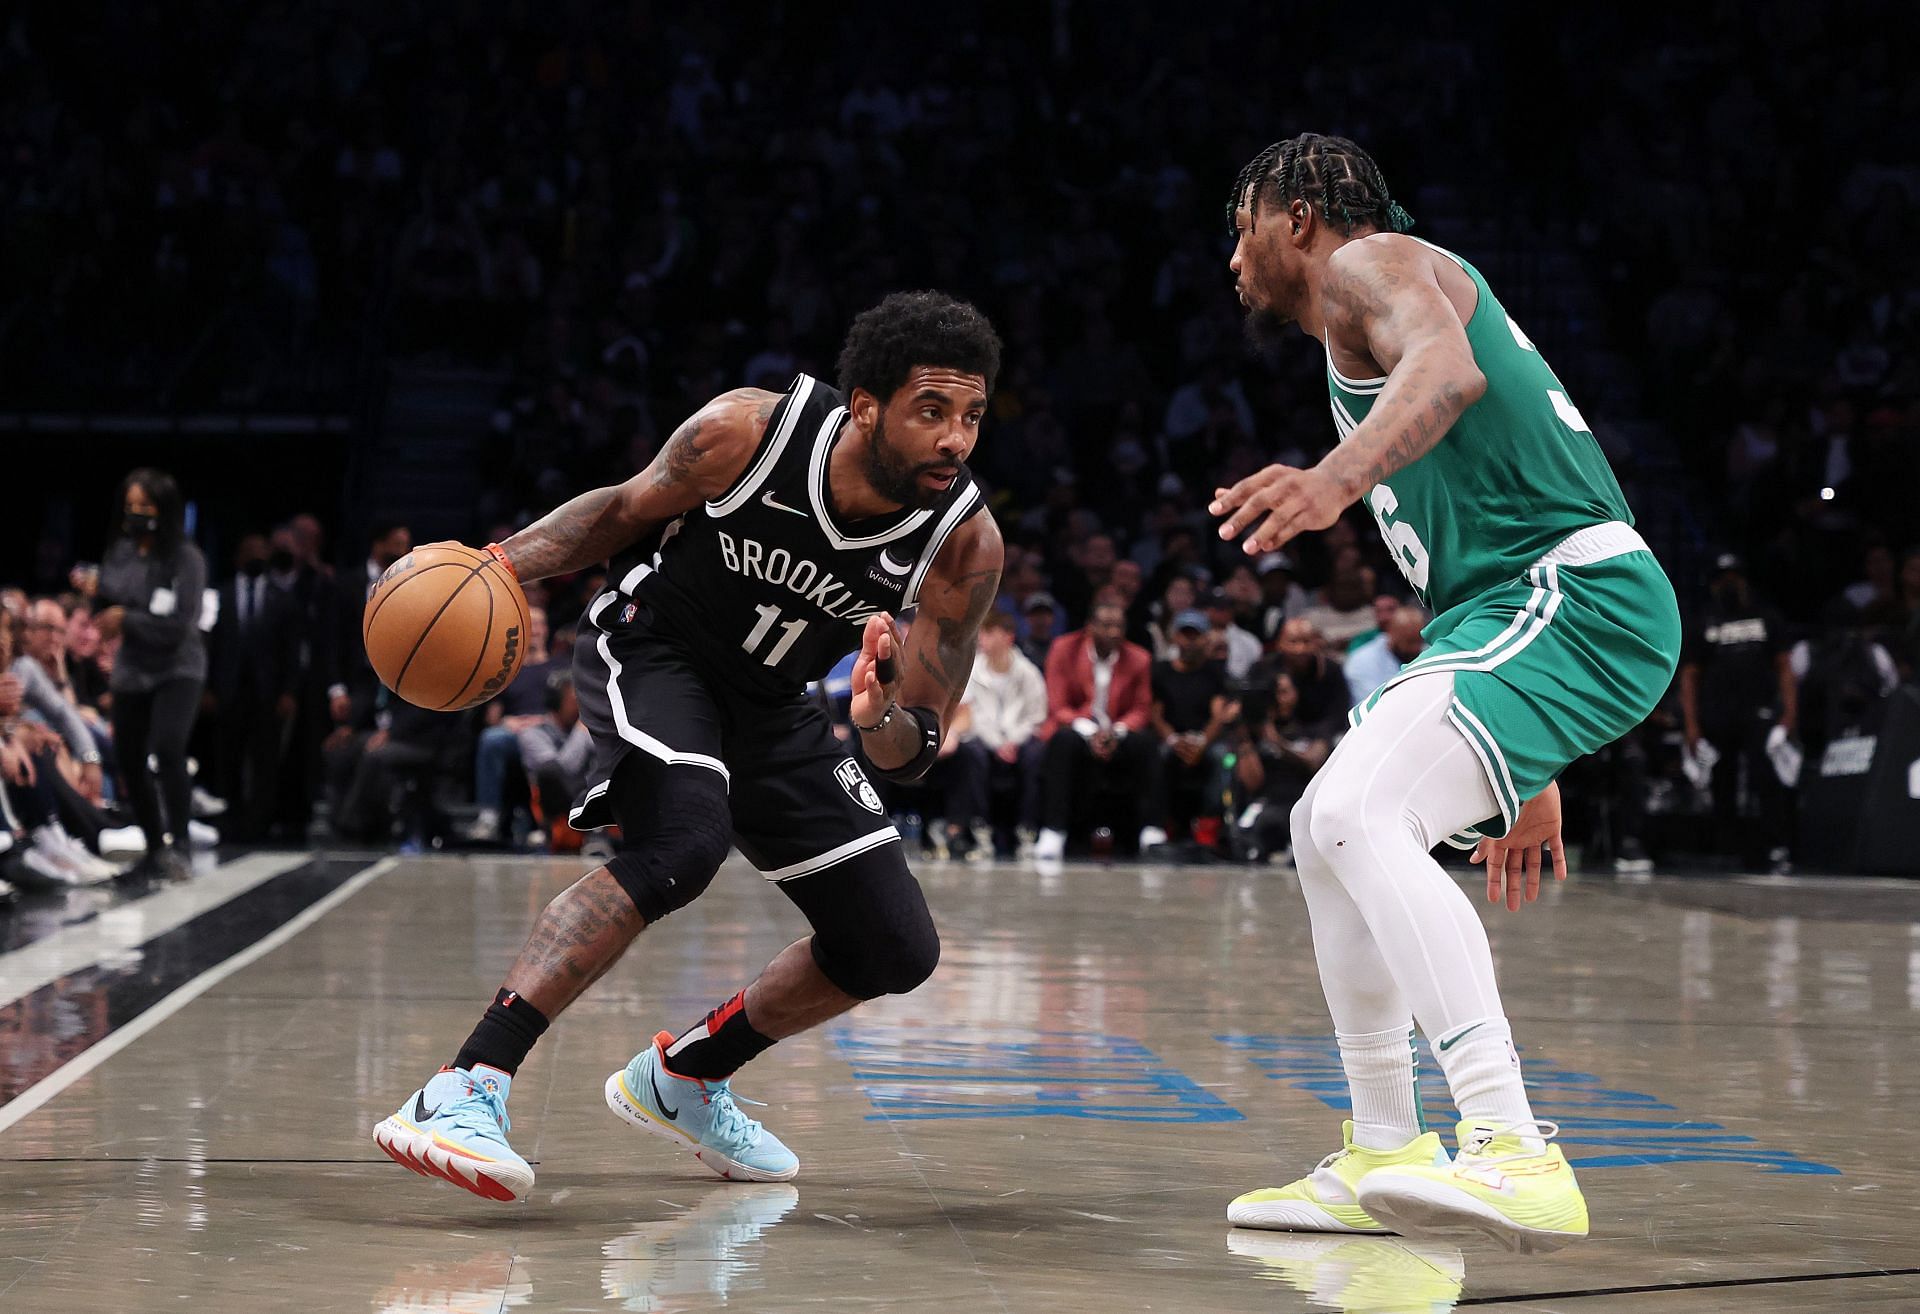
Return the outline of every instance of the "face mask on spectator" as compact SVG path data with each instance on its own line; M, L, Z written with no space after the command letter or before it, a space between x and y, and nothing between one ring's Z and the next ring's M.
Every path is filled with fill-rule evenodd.
M268 567L278 575L284 575L294 570L295 560L291 551L284 549L277 549L271 553L267 563Z
M127 512L123 517L122 525L123 531L128 537L137 537L156 534L159 528L159 520L157 516L140 516Z

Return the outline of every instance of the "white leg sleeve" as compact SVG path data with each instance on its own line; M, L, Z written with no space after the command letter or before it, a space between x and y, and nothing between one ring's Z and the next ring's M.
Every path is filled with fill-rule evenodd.
M1500 811L1473 749L1445 716L1452 700L1453 676L1439 672L1408 681L1387 693L1320 772L1306 820L1314 849L1362 915L1385 967L1428 1037L1437 1039L1464 1022L1502 1016L1487 936L1468 896L1428 853L1435 843Z

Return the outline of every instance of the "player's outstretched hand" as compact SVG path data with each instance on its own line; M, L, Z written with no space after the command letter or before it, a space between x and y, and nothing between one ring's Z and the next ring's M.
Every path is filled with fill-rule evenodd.
M1301 533L1330 527L1349 501L1334 479L1317 468L1299 469L1275 463L1227 488L1218 488L1209 509L1212 514L1227 517L1219 529L1220 538L1230 541L1251 528L1241 547L1250 556L1277 549Z
M1503 884L1508 910L1514 911L1537 898L1542 874L1542 847L1550 852L1555 880L1564 881L1567 873L1562 837L1562 809L1557 783L1550 783L1540 794L1524 803L1513 827L1502 838L1482 838L1473 851L1470 861L1486 864L1488 901L1499 902Z
M851 675L852 697L849 709L850 719L856 727L877 724L897 697L899 682L899 654L904 650L904 643L891 615L879 612L866 621L860 649Z

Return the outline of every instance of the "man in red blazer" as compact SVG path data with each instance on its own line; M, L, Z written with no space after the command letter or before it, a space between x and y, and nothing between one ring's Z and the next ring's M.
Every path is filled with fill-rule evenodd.
M1055 862L1062 856L1076 799L1098 788L1132 795L1142 850L1167 842L1158 802L1159 752L1148 725L1152 710L1151 653L1124 638L1125 612L1120 605L1104 602L1094 606L1085 629L1061 636L1051 647L1045 668L1050 713L1040 732L1047 740L1042 762L1041 830L1033 853L1037 862Z

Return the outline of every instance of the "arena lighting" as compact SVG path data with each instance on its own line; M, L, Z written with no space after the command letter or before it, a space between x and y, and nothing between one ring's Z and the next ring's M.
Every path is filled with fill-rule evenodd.
M1830 486L1820 489L1820 497L1822 501L1830 501L1834 500L1835 494L1835 489Z

